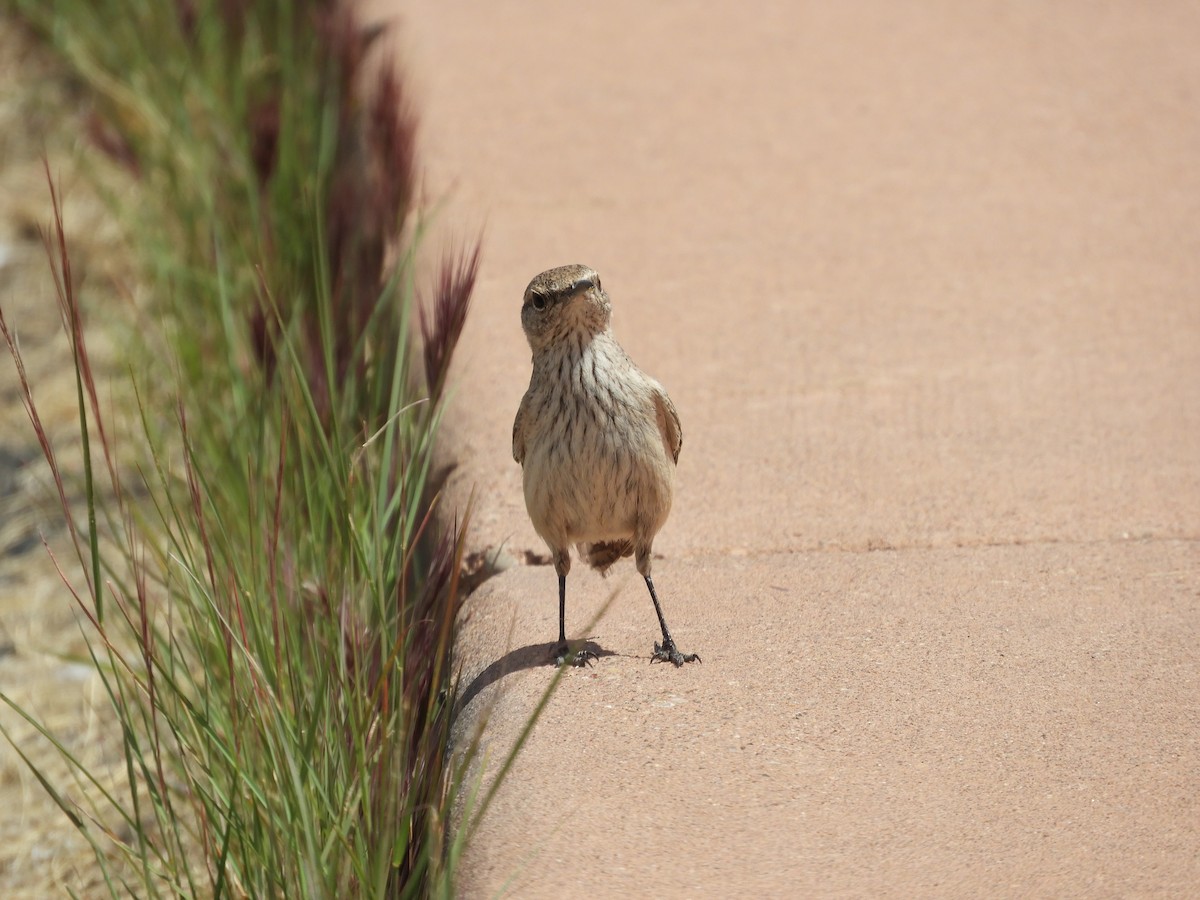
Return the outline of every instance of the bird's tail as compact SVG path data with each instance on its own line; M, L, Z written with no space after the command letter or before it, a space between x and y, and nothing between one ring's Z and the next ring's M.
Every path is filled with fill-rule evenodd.
M608 569L620 559L633 555L633 546L630 540L596 542L588 544L580 543L577 548L581 556L589 566L599 571L602 575L606 574Z

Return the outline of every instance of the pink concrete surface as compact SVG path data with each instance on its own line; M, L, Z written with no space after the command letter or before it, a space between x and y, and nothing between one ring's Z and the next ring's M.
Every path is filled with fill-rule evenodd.
M568 671L464 863L463 896L797 896L1193 895L1200 880L1200 102L1200 6L1193 3L731 2L490 3L373 0L375 15L400 18L398 46L418 87L430 197L446 199L435 225L446 242L484 230L484 266L459 360L448 438L460 461L450 489L460 504L475 489L474 543L515 557L544 549L527 520L509 433L530 369L518 316L523 286L542 268L578 261L598 269L614 304L614 330L636 361L668 388L684 424L675 510L656 543L655 579L679 647L705 660L680 670L647 663L657 628L643 585L626 563L606 581L576 565L568 584L568 633L579 635L613 588L620 592L606 616L586 633L604 654L593 669ZM467 689L462 734L486 721L487 779L555 672L540 664L557 629L556 579L548 566L512 566L467 601L460 652Z

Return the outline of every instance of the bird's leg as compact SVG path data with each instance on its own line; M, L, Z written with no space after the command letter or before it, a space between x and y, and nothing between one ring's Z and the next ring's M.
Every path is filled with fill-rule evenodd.
M645 574L644 578L654 605L663 636L663 642L660 646L656 641L652 661L669 661L679 668L686 662L702 662L697 654L682 654L678 651L662 612L650 574Z
M556 666L561 666L569 660L572 665L578 667L584 667L597 658L595 653L585 648L580 649L572 656L565 632L565 610L566 572L559 572L558 578L559 586L559 615L560 625L558 641L553 650Z

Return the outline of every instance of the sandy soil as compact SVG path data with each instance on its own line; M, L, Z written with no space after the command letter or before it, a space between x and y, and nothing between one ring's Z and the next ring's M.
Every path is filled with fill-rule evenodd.
M403 15L400 47L420 85L431 193L451 197L443 234L486 232L484 269L460 359L458 401L450 426L462 464L452 484L460 500L477 489L476 541L515 558L542 549L524 514L519 470L508 455L511 420L529 376L518 312L523 285L542 268L574 261L595 266L614 301L616 332L635 359L669 388L685 427L675 510L659 541L655 576L681 650L701 652L705 663L678 670L647 664L657 624L630 566L604 581L577 568L568 588L568 628L578 634L614 587L620 595L589 636L606 654L593 669L569 672L503 790L464 869L463 896L634 895L1187 896L1200 877L1200 296L1199 8L1192 4L760 3L611 2L586 8L540 0L491 5L375 0L379 16ZM541 657L556 628L555 577L547 566L514 566L486 583L468 602L462 650L468 693L463 730L484 719L491 772L552 676Z

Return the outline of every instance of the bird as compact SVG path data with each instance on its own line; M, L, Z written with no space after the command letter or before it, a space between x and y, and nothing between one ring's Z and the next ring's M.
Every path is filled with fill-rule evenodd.
M571 655L565 632L566 579L571 567L570 548L574 545L582 561L603 574L623 557L633 556L651 597L662 633L662 643L655 641L651 662L701 662L699 655L680 653L669 630L652 577L652 544L671 510L675 470L682 445L681 423L675 407L662 385L637 367L617 341L611 329L612 304L596 271L582 264L554 267L534 277L524 292L520 322L533 354L530 383L514 419L512 448L514 460L521 465L524 498L533 527L548 547L559 582L559 635L551 653L559 667L569 659L576 667L591 664L596 654L584 648Z

